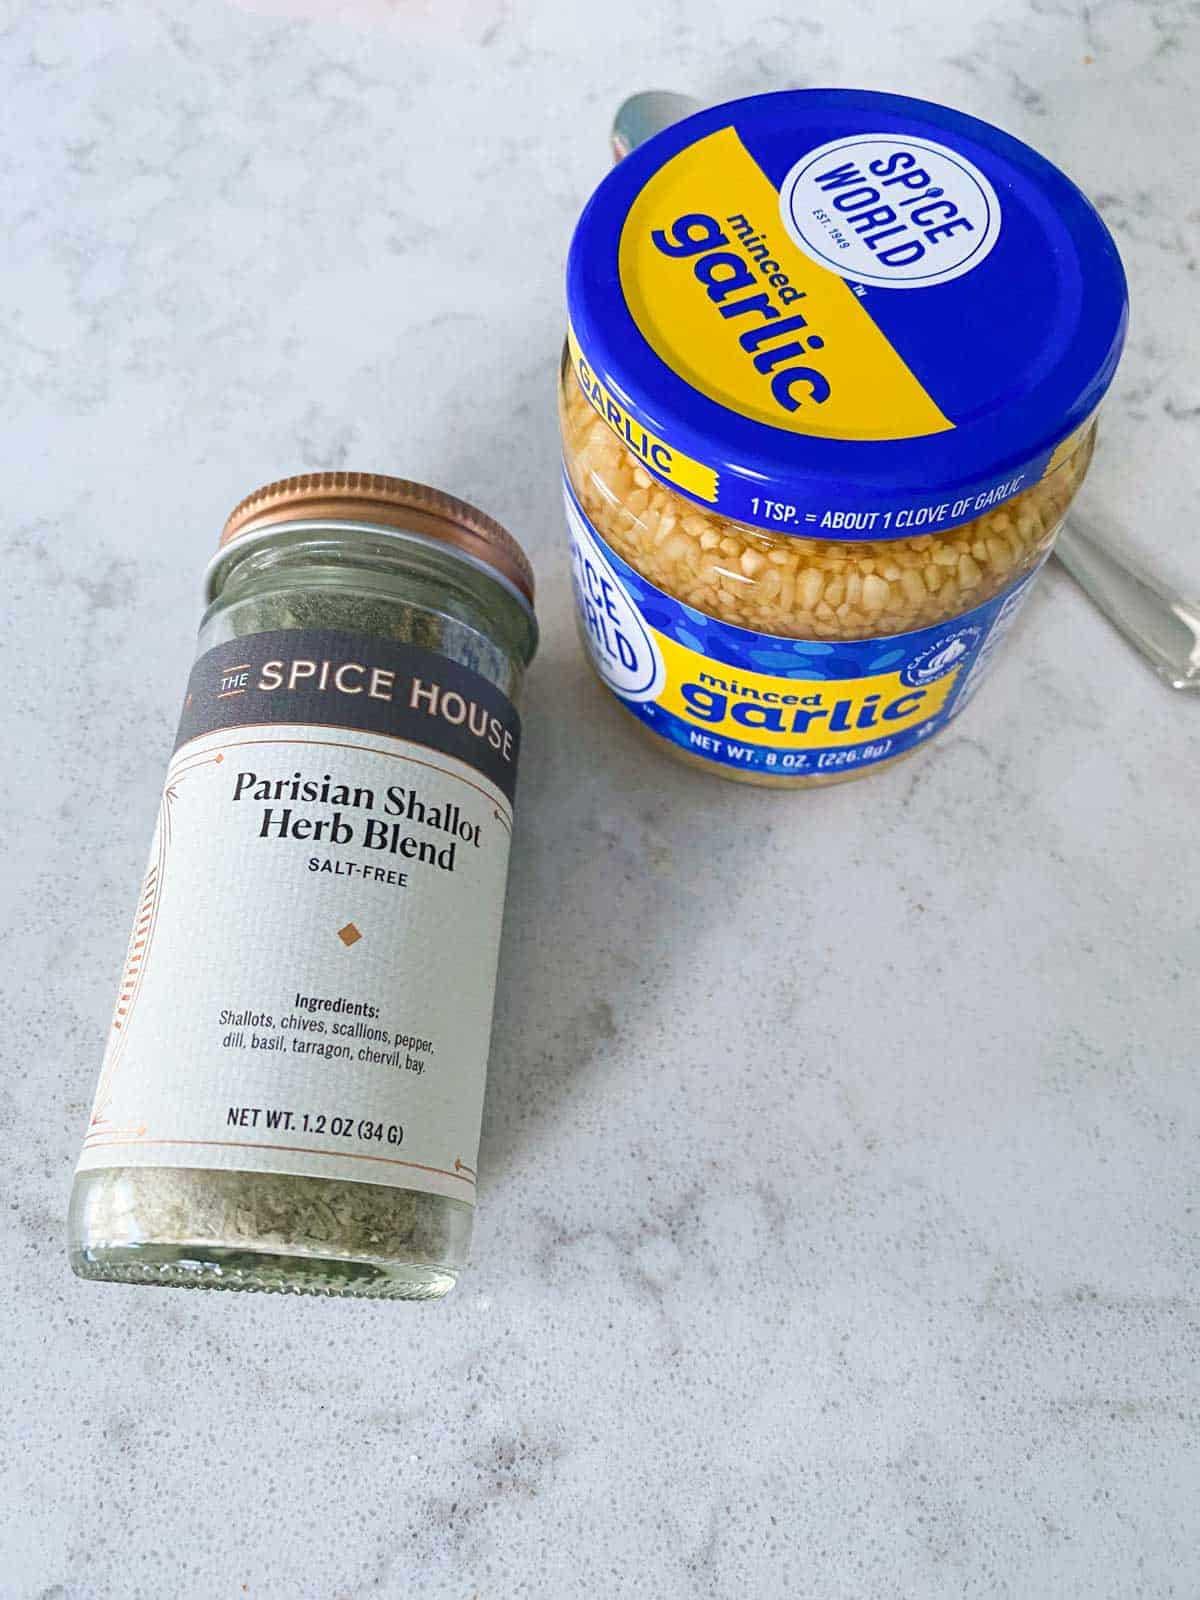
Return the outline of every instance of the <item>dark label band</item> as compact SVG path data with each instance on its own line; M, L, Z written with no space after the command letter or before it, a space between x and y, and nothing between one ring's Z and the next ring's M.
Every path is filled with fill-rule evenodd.
M510 801L514 798L521 724L514 705L486 678L440 654L416 646L350 632L319 629L285 629L254 634L218 645L199 658L192 669L175 746L212 731L267 724L319 724L397 737L459 759L495 784Z

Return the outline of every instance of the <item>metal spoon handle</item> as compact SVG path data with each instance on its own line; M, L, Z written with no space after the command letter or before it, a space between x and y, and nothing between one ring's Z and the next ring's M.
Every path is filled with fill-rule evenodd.
M703 103L693 97L668 91L648 90L631 95L621 103L614 118L611 136L614 159L620 161L633 149L667 127L701 109Z
M1200 688L1200 606L1175 593L1072 516L1071 523L1060 531L1054 553L1096 605L1149 662L1164 681L1174 688ZM616 161L666 127L701 108L701 101L681 94L654 90L637 93L620 104L613 123L611 140Z
M1182 597L1107 543L1102 537L1074 516L1059 534L1054 553L1099 609L1138 650L1167 684L1176 689L1200 689L1200 605Z
M634 148L665 128L701 109L701 102L692 97L668 91L649 90L632 95L621 104L614 119L611 136L614 159L620 161Z

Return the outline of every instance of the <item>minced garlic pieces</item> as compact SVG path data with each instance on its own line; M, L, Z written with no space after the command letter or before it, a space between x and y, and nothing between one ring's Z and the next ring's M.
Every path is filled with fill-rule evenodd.
M835 541L769 534L709 513L652 478L592 408L567 371L563 387L563 431L569 477L588 517L616 552L651 583L695 609L754 632L800 638L851 640L915 631L968 611L1018 580L1039 562L1087 469L1095 433L1090 429L1071 456L1049 477L973 521L941 533L883 542Z

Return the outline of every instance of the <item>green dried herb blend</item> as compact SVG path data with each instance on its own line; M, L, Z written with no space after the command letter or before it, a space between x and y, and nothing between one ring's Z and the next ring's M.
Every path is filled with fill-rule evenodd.
M83 1277L209 1287L428 1299L448 1291L466 1258L512 781L502 764L516 728L514 705L536 640L525 559L504 532L457 501L390 480L319 474L250 497L292 514L238 536L216 564L186 709L205 732L177 748L130 952L136 950L149 896L166 880L143 987L129 963L72 1204L71 1260ZM240 958L214 975L203 970L191 995L178 946L230 942L229 913L216 900L181 914L188 883L209 893L179 842L188 800L206 784L218 839L213 874L235 902ZM392 1036L429 1035L425 1054L383 1048ZM330 489L373 499L329 516ZM237 996L223 1035L213 1024L215 996ZM353 797L360 809L323 809L305 794ZM359 905L369 938L353 920L330 935L345 905ZM184 977L176 1020L162 991ZM242 792L268 799L246 824ZM429 982L429 950L440 940L439 984ZM178 1058L149 1062L170 1050L169 1024L179 1032ZM127 1044L120 1030L124 997L133 992ZM170 1074L199 1090L161 1091Z

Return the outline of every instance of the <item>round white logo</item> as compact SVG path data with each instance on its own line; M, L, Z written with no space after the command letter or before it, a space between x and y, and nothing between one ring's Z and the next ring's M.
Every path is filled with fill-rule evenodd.
M911 136L879 133L848 136L809 151L789 172L780 191L781 218L791 238L810 258L848 280L874 286L911 289L944 283L971 271L987 257L1000 233L1001 215L997 194L983 174L961 154L931 141Z
M981 637L981 627L972 624L939 639L922 651L901 670L901 678L907 684L914 686L926 686L959 667Z

